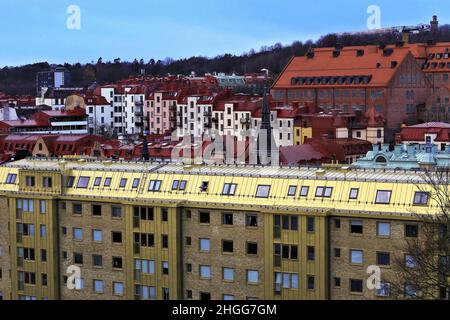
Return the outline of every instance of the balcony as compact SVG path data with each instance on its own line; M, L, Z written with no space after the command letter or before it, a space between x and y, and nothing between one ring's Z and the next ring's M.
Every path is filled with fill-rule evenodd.
M240 121L241 124L250 124L251 121L250 118L241 118Z
M171 111L175 111L173 112L177 111L177 106L175 105L171 105L170 107L169 105L169 110Z
M135 112L135 116L138 117L143 117L144 115L144 113L142 112Z
M144 123L142 122L135 122L135 126L138 127L143 127L144 125Z
M212 123L205 123L204 126L206 128L212 128Z
M143 106L144 105L144 101L136 101L134 102L135 106Z
M206 111L205 113L204 111L204 116L207 117L211 117L212 116L212 112L210 111Z
M218 123L219 122L218 118L215 118L215 117L211 119L213 121L211 122Z

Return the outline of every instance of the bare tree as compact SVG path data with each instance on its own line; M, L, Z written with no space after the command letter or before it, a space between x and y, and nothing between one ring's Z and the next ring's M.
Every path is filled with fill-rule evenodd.
M419 193L414 197L422 197L422 202L430 201L437 212L429 212L429 214L415 214L419 222L419 232L417 237L408 238L405 247L401 248L407 255L394 258L394 269L397 278L391 284L391 291L394 297L398 298L425 299L445 299L449 297L450 281L450 239L449 235L450 225L450 167L432 171L426 171L423 175L423 183L418 185ZM414 202L421 200L417 198Z

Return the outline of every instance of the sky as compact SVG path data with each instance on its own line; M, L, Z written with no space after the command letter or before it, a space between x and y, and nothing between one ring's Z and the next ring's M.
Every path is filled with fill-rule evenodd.
M123 60L144 59L186 58L193 56L214 56L227 53L238 54L277 43L289 44L296 40L303 41L310 39L315 40L326 33L367 30L368 8L371 4L379 6L381 14L381 27L412 25L429 22L433 14L438 15L441 24L450 23L450 7L447 0L337 0L333 1L317 0L125 0L0 0L0 66L14 66L45 61L52 63L88 63L102 57L105 62L119 57ZM67 12L70 5L76 5L80 10L80 20ZM75 21L80 21L80 28L73 28ZM67 28L67 19L70 23L71 29Z

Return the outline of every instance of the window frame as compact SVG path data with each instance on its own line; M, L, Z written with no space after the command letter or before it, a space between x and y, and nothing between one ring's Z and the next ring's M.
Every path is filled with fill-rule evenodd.
M268 199L270 197L271 185L258 185L256 189L256 191L255 198ZM266 197L263 195L259 195L260 188L268 188ZM264 194L266 193L265 191Z
M351 188L349 192L349 200L357 200L359 196L359 188ZM355 195L351 193L356 192L356 195Z
M376 204L389 205L391 203L392 195L392 190L377 190L377 191L374 203ZM389 194L389 198L387 202L383 202L379 200L379 194L385 192Z

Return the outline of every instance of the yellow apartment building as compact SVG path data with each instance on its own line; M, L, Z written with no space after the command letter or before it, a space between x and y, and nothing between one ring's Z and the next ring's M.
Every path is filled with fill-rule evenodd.
M416 214L435 214L439 208L422 189L420 174L411 171L364 170L242 166L186 166L171 164L136 162L117 162L82 159L55 160L31 158L0 165L0 294L3 299L137 299L141 300L184 299L244 300L253 299L390 299L389 281L395 276L391 266L395 256L408 254L402 251L406 238L417 236L421 229ZM373 291L365 287L369 265L382 265L383 289ZM76 288L71 290L66 285L74 279L67 271L72 265L80 269Z

